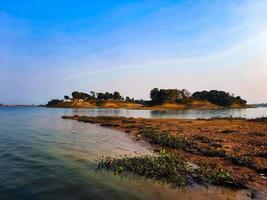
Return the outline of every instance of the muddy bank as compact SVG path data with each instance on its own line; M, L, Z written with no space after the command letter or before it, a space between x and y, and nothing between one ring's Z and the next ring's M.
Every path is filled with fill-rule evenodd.
M221 170L227 174L222 177L228 177L218 184L226 182L239 187L245 187L252 188L266 192L267 181L266 177L267 169L267 122L266 118L254 120L238 119L221 119L199 120L169 119L149 119L135 118L113 117L97 117L75 116L69 117L65 116L64 119L71 119L83 122L95 123L107 127L123 131L135 135L137 140L145 140L155 145L155 149L162 148L180 157L184 160L199 166L212 166L216 163L216 171ZM219 183L215 181L216 185Z

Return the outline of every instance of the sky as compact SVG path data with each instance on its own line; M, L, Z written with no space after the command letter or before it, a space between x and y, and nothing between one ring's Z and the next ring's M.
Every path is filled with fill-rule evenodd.
M154 88L185 88L192 92L200 90L224 90L232 94L239 95L251 103L267 102L267 0L198 0L131 0L92 0L88 1L82 0L71 1L61 0L0 0L0 103L9 104L43 104L53 98L61 98L76 90L85 92L96 91L119 91L125 96L149 99L149 91Z

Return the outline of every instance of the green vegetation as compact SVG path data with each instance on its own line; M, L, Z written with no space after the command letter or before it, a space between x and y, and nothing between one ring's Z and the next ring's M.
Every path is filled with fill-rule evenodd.
M64 96L64 100L54 99L50 101L47 105L50 106L56 105L58 103L64 101L78 101L76 100L89 101L87 102L94 101L98 103L101 101L106 101L111 100L134 103L140 104L144 106L149 106L160 105L166 103L175 103L180 104L191 105L195 101L206 101L216 105L221 106L227 107L233 105L246 105L246 101L239 96L235 97L235 96L223 91L219 91L215 90L207 91L196 92L191 95L189 91L185 89L177 90L179 89L161 89L155 88L150 91L150 95L151 101L142 100L142 99L138 100L128 97L124 98L120 93L116 91L112 93L108 92L101 92L97 93L91 90L89 94L84 92L74 91L70 97L67 95Z
M59 103L64 101L62 100L57 99L53 99L51 100L45 105L50 106L57 105Z
M142 137L143 136L148 139L150 143L160 145L161 147L177 149L182 149L188 152L193 151L195 151L202 155L214 157L215 156L222 157L226 157L226 152L221 147L221 145L204 136L194 136L191 138L184 138L175 136L166 131L160 131L155 128L151 127L147 127L140 130L139 133ZM200 148L198 144L198 142L193 142L195 141L200 141L204 143L208 143L210 145L206 148Z
M154 88L154 89L150 91L150 97L152 102L156 104L171 102L184 103L188 103L190 100L190 92L185 89L180 90L176 89L162 89Z
M226 107L233 105L246 105L247 102L244 100L239 96L235 97L235 96L223 91L212 90L210 91L202 91L200 92L198 91L190 95L190 92L185 89L180 90L176 89L162 89L154 88L150 93L151 100L152 104L173 103L177 103L186 104L190 103L194 100L208 101L209 102L216 105Z
M236 165L248 167L252 169L256 169L257 171L257 168L254 163L251 157L247 156L240 157L238 156L231 156L230 159L233 163L234 164Z
M190 146L190 142L184 138L180 138L170 134L167 132L157 130L153 128L144 128L146 129L141 129L139 132L140 135L142 135L149 140L150 143L154 144L158 144L163 147L174 148L184 148Z
M240 187L244 186L240 182L236 181L233 174L229 171L224 170L215 164L207 164L197 165L188 162L174 153L167 153L164 151L160 151L159 155L149 156L131 157L123 156L125 157L114 158L108 157L104 158L99 162L98 169L107 169L112 170L116 173L122 174L124 172L130 172L134 174L144 176L153 179L162 181L178 186L183 186L195 184L195 183L207 185L208 184Z
M244 105L247 103L245 99L244 101L240 96L234 97L234 95L230 95L230 94L223 91L212 90L210 91L206 91L196 92L192 94L192 96L194 99L201 100L205 100L210 102L216 105L223 106L225 107L233 105L233 104Z

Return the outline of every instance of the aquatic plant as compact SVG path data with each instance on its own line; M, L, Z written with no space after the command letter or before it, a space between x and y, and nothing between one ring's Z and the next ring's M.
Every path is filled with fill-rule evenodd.
M218 167L218 166L213 164L209 165L197 165L188 162L174 153L166 153L166 151L161 151L159 155L147 156L133 157L129 157L125 156L116 158L106 157L101 159L98 166L98 170L105 169L111 170L115 173L121 174L121 175L125 172L129 172L134 174L143 176L157 180L163 181L177 186L184 186L193 184L197 183L200 184L229 185L237 187L243 186L237 181L235 181L234 176L231 172Z

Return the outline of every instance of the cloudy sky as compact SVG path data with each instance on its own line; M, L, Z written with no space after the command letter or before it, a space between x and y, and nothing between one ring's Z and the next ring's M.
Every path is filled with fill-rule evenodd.
M164 88L186 88L191 91L215 89L228 91L247 99L250 103L267 102L267 0L233 0L229 1L221 0L199 1L157 0L141 1L103 0L77 1L51 0L0 0L0 102L12 104L36 104L45 103L52 98L60 98L65 94L69 94L74 90L88 92L92 90L99 91L112 91L117 90L126 95L137 98L149 98L149 92L153 87Z

